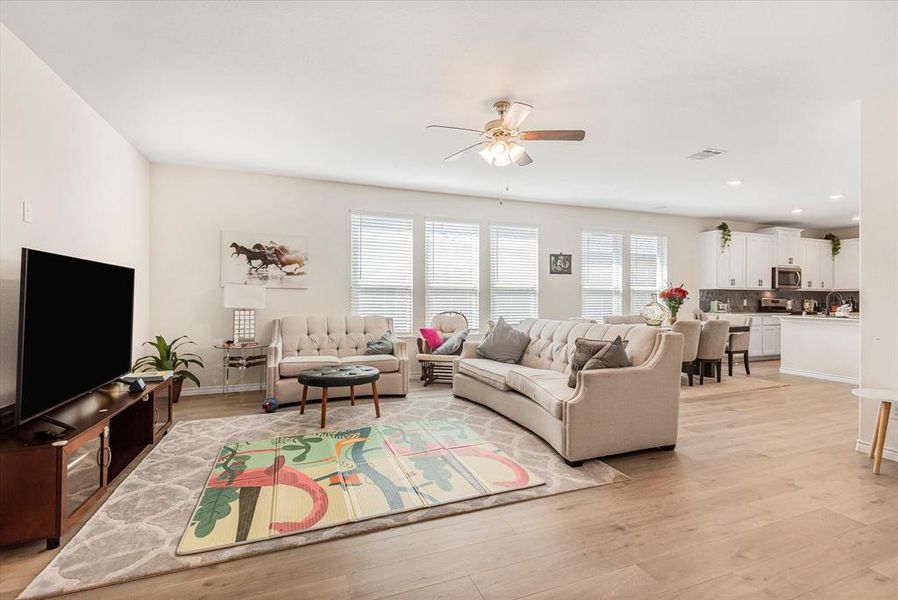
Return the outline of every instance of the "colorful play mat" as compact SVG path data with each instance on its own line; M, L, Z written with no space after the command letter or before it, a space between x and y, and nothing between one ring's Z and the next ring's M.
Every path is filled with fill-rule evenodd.
M443 504L540 485L544 483L493 444L485 440L459 419L419 421L332 431L223 445L177 550L180 555L197 553Z

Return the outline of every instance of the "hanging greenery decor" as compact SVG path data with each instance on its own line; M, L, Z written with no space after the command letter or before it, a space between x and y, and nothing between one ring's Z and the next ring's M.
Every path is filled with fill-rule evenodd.
M841 246L841 242L840 238L836 235L832 233L827 233L823 238L832 242L832 249L831 247L832 256L834 257L839 254Z
M715 228L721 232L721 252L725 251L729 245L731 240L731 232L727 223L726 222L722 222Z

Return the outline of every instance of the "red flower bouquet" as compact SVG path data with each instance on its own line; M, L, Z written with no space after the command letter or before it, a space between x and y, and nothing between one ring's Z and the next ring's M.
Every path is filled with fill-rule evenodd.
M670 311L672 323L676 321L678 311L688 297L688 291L683 288L682 284L678 287L671 287L661 291L659 294L659 298L663 301Z

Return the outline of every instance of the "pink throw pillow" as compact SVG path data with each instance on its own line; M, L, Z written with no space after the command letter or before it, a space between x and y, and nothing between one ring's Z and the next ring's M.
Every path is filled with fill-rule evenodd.
M442 338L437 330L433 328L420 328L420 333L430 350L434 350L441 346L443 342Z

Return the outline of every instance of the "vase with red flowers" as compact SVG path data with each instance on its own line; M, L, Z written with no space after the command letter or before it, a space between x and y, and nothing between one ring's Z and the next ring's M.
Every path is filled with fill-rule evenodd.
M667 307L670 312L670 320L671 324L675 323L677 319L677 314L682 305L688 297L688 291L683 288L683 284L677 287L670 287L659 292L659 298Z

